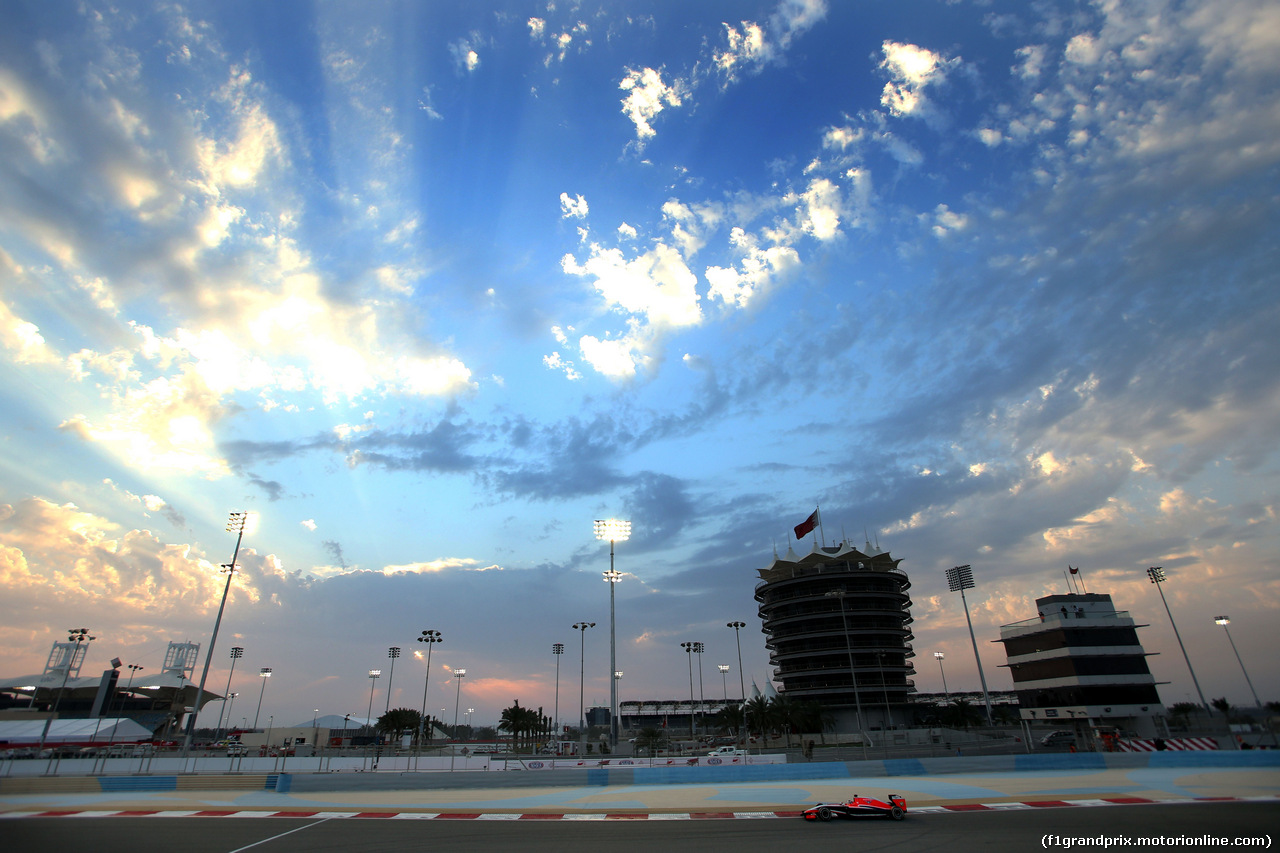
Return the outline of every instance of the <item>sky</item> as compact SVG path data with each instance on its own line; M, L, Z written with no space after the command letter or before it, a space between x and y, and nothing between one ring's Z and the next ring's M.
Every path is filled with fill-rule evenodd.
M36 673L69 627L92 629L85 675L116 657L157 672L169 641L209 642L236 538L225 530L228 512L252 511L210 667L209 689L226 687L232 645L246 649L230 683L280 723L399 705L452 719L453 705L490 724L514 701L575 721L578 703L609 704L609 544L593 538L594 519L630 519L632 538L615 544L616 654L621 699L735 695L771 677L753 594L760 568L795 547L792 528L821 507L820 540L888 549L910 576L917 690L949 690L979 689L964 610L942 572L970 563L977 586L967 598L988 686L1010 689L998 627L1035 616L1035 597L1065 592L1067 567L1136 618L1166 705L1197 694L1147 566L1164 566L1168 603L1206 698L1253 704L1230 640L1263 702L1280 699L1280 661L1272 652L1280 606L1280 274L1280 7L1266 0L1080 2L752 0L689 2L21 2L1 0L0 82L0 672ZM427 670L421 631L442 632ZM743 620L740 674L732 620Z

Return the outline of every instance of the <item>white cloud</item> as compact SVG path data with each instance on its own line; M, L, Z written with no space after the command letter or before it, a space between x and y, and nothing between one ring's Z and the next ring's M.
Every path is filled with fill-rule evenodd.
M679 253L669 245L659 242L643 254L627 261L620 249L605 249L597 244L591 244L589 258L581 264L570 254L562 259L562 268L568 274L593 279L593 284L607 302L630 314L642 316L648 325L663 329L697 325L701 320L695 276Z
M619 84L619 88L627 93L622 102L622 111L634 124L639 147L656 134L650 122L667 107L680 107L687 85L678 79L669 85L663 82L661 72L650 67L640 70L628 69L627 74Z
M448 48L458 70L468 73L474 72L480 66L480 56L474 45L475 38L470 39L460 39L449 44Z
M803 205L802 224L803 229L817 239L824 241L832 239L839 234L840 218L842 203L839 188L832 182L824 177L813 181L801 197Z
M932 229L935 236L942 238L954 232L965 229L969 224L969 217L950 210L946 204L939 204L932 215L933 222Z
M742 21L739 28L727 23L723 24L726 40L724 49L713 52L711 62L723 79L725 85L736 81L742 73L757 73L768 64L779 61L794 39L812 27L827 14L826 0L783 0L769 19L767 26L751 21Z
M564 373L567 379L574 381L580 379L581 375L574 366L573 362L563 359L559 352L554 352L543 357L543 364L549 369L559 371ZM563 345L568 341L562 341Z
M414 291L413 282L420 274L419 270L398 267L390 265L385 265L377 268L373 271L374 277L380 287L386 291L404 296L411 296Z
M560 195L560 203L562 214L562 218L573 218L584 219L587 217L589 210L587 202L581 194L574 197L569 196L568 193L562 192Z
M281 158L284 151L279 132L263 105L250 95L254 83L248 70L232 67L229 81L217 94L217 99L225 104L234 123L234 138L228 141L211 138L196 140L197 159L206 183L205 189L211 196L218 197L225 188L241 188L253 186L271 163Z
M831 127L823 134L823 148L845 151L854 146L864 138L865 132L861 129L856 129L846 126L841 127Z
M1102 56L1103 49L1100 43L1092 34L1085 33L1076 35L1069 40L1065 50L1065 58L1074 64L1087 66L1096 64Z
M758 244L758 239L735 226L731 233L730 241L742 254L738 268L708 267L704 275L711 286L708 295L708 299L719 299L727 305L745 309L756 296L769 290L777 277L799 268L800 262L798 253L790 246L772 246L762 249Z
M7 304L0 302L0 345L10 352L14 361L21 364L59 364L62 360L47 345L37 326L14 315Z
M442 558L434 560L395 565L389 565L382 568L380 572L387 575L404 574L440 573L453 569L481 572L488 571L501 571L502 567L495 564L483 564L479 561L471 558Z
M643 344L638 338L631 336L610 340L600 340L593 336L583 336L578 343L583 356L598 372L610 378L617 379L629 378L636 373L637 366L641 366L647 362L647 358L642 354Z
M764 29L759 24L744 21L740 30L728 24L723 24L726 34L727 46L725 50L713 55L713 63L728 82L737 79L739 68L759 68L772 56L773 51L766 43Z
M668 332L701 323L702 317L696 278L679 252L670 245L659 242L642 254L628 260L619 249L607 249L592 243L586 262L580 263L571 255L564 255L562 266L564 273L590 279L607 304L628 315L626 334L619 338L599 338L593 335L583 335L578 343L583 358L601 373L614 378L630 376L650 361L650 354Z
M317 525L314 519L307 519L300 522L300 526L301 526L310 531L314 531L317 529Z
M881 102L893 115L902 116L927 112L929 105L925 93L925 88L945 80L947 71L961 62L958 58L947 60L937 53L915 45L898 43L886 40L882 45L883 59L879 67L889 72L890 79L883 89Z
M1035 79L1040 77L1045 65L1048 51L1045 45L1030 45L1016 49L1015 54L1022 61L1017 65L1013 66L1011 70L1018 76L1027 79Z

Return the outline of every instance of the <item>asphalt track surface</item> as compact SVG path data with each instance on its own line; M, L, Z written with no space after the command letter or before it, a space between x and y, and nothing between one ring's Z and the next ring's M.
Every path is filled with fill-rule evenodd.
M625 820L597 821L535 820L475 821L421 820L109 818L25 818L0 822L8 850L70 849L108 853L163 849L197 853L298 853L316 851L505 851L555 851L585 849L674 853L765 850L846 851L945 851L949 853L987 853L999 851L1066 850L1063 840L1087 839L1091 849L1162 850L1172 848L1214 850L1239 846L1237 840L1250 840L1249 849L1269 849L1280 823L1277 803L1244 802L1128 805L1102 808L1054 808L910 815L905 821L864 820L810 823L798 818L767 820Z

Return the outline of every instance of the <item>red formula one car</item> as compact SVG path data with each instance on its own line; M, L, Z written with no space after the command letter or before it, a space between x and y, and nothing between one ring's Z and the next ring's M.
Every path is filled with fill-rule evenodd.
M904 798L896 794L889 794L886 801L875 798L856 795L845 803L819 804L805 810L802 815L806 821L829 821L835 818L854 818L874 816L889 817L895 820L901 820L906 816L907 806Z

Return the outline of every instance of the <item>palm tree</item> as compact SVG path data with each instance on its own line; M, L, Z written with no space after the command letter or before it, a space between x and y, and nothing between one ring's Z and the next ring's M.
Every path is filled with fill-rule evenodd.
M740 708L735 706L724 706L715 714L707 720L708 725L724 735L740 729L742 721L742 712Z
M1202 710L1201 706L1191 702L1180 702L1168 707L1170 721L1184 727L1189 726L1191 717Z
M825 745L825 731L835 723L835 715L819 702L811 700L798 702L798 724L801 731L818 731L823 744Z
M769 708L773 720L783 732L787 748L791 746L790 741L791 735L800 725L803 719L798 701L782 693L770 701Z
M946 726L954 728L962 728L967 729L970 725L981 723L983 718L974 705L966 699L956 698L944 711L942 717Z
M749 731L759 731L762 738L767 740L767 735L771 722L771 714L768 700L761 696L756 696L746 701L745 709L747 724Z
M1005 704L995 704L992 709L994 721L1003 725L1013 725L1018 723L1020 719L1017 709L1012 706Z
M515 699L513 706L503 710L498 729L511 732L513 741L513 750L519 752L524 743L523 735L528 734L532 738L537 732L540 722L540 716L537 711L529 708L522 708Z
M407 732L417 732L421 718L420 712L416 710L407 708L397 708L387 712L378 719L375 725L376 730L388 735L390 740L397 741Z
M651 727L646 727L640 731L635 741L635 750L638 755L647 755L652 758L663 742L663 735L657 728Z
M1221 697L1211 700L1210 705L1215 709L1221 712L1229 722L1234 709L1225 697Z

